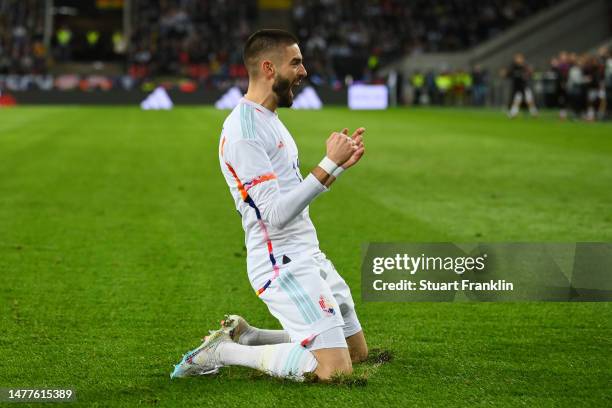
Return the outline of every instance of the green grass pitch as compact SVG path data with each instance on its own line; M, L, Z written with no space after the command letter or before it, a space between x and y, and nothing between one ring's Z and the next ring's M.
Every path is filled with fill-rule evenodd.
M225 113L208 108L178 108L169 112L143 112L136 108L22 107L0 111L0 387L68 387L76 389L78 406L340 407L345 406L612 406L612 308L610 303L509 303L503 304L363 303L360 298L360 254L362 242L612 241L612 125L558 122L552 113L533 119L508 120L500 111L450 110L391 110L383 112L353 112L335 107L317 112L281 111L280 115L298 142L303 174L313 167L324 155L324 142L332 130L366 126L367 153L362 162L310 206L322 248L351 286L370 347L390 351L395 358L386 364L368 363L355 368L367 384L299 384L270 379L243 368L225 368L219 376L170 381L171 367L229 312L242 314L256 327L280 327L251 289L246 278L242 228L219 170L216 147Z

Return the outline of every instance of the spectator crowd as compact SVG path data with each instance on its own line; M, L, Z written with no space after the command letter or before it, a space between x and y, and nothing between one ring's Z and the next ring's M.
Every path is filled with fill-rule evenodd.
M36 83L42 88L70 89L77 85L87 90L90 86L70 73L54 80L47 75L54 63L70 62L82 55L103 59L111 57L123 62L125 74L117 80L96 76L93 87L112 89L115 83L149 85L153 78L184 78L192 84L183 88L210 87L219 89L234 85L246 87L247 73L242 62L242 48L246 39L257 27L259 12L257 0L131 0L131 31L126 38L118 25L106 34L95 28L80 32L81 38L64 22L55 22L50 41L45 41L45 0L0 0L0 88L7 77L24 76L39 78L21 82L20 89ZM294 0L287 15L300 42L310 82L317 86L340 88L354 80L379 83L384 81L377 73L381 65L406 55L465 50L487 40L521 20L557 2L553 0L373 0ZM593 120L605 116L612 90L612 59L609 49L602 49L595 55L580 55L564 52L553 58L549 67L534 74L532 69L525 69L528 84L537 83L538 103L559 107L561 116ZM465 105L483 106L491 94L491 82L500 76L476 66L469 70L446 70L412 73L407 77L401 76L400 102L416 104ZM78 44L87 52L74 52Z
M347 74L367 81L371 79L380 65L404 55L412 55L427 52L440 52L464 50L489 39L521 20L557 2L553 0L416 0L409 1L396 0L295 0L292 11L295 31L301 42L311 76L316 82L333 84Z
M106 50L100 56L107 56L112 49L125 60L126 72L136 81L162 76L181 76L216 87L224 87L227 81L244 79L247 75L242 65L241 51L246 37L255 30L258 16L258 0L131 0L131 32L129 38L123 38L119 32L107 35L91 29L80 38L65 24L55 24L49 51L43 43L45 2L37 0L0 0L0 74L45 74L51 61L67 62L79 54L74 52L75 44L83 44L91 50ZM484 0L477 2L466 0L295 0L288 13L295 32L300 39L312 82L319 85L341 86L347 76L366 81L373 80L380 65L401 55L436 51L455 51L468 48L491 37L520 20L552 4L554 0ZM102 41L110 43L101 47Z
M256 0L133 0L133 27L128 54L129 73L133 78L138 79L161 75L170 76L183 76L221 88L230 79L245 79L247 75L242 62L242 49L245 40L254 29L258 10Z
M0 0L0 74L45 74L47 70L48 52L43 42L45 17L44 10L44 2L37 0Z

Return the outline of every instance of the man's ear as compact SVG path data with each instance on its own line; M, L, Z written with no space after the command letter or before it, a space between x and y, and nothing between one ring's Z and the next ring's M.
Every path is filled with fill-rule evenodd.
M275 67L271 60L263 60L261 65L263 76L267 79L273 78L275 75Z

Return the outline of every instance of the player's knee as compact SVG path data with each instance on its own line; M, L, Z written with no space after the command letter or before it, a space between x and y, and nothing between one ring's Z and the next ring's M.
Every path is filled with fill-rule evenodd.
M336 375L350 375L353 370L351 359L344 355L342 356L337 356L319 361L316 369L315 373L319 379L324 380L329 380Z
M355 363L361 362L366 360L368 356L368 348L363 331L359 332L346 338L349 348L349 352L352 362Z
M352 363L357 363L365 361L367 359L369 350L368 349L367 344L363 343L356 347L353 347L349 349L351 359Z
M335 376L340 375L348 375L352 374L353 370L351 363L349 359L348 364L330 364L317 367L315 373L319 379L326 381L331 379Z

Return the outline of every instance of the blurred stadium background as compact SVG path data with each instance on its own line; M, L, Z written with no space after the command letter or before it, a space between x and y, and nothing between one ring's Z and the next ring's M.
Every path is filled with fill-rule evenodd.
M309 76L307 85L312 85L324 104L347 105L347 89L354 84L382 84L389 87L389 105L420 105L503 106L510 101L509 85L503 74L516 52L524 53L529 69L529 80L539 107L555 108L564 102L576 118L586 113L590 88L607 88L607 99L612 95L612 59L609 51L612 21L612 0L485 0L477 2L466 0L407 1L391 0L209 0L0 0L0 90L4 93L2 104L63 103L94 104L139 103L145 95L160 85L167 89L176 104L212 104L233 86L246 90L247 80L241 59L242 46L247 36L257 28L270 27L284 28L298 34ZM566 102L559 100L562 92L568 93Z

